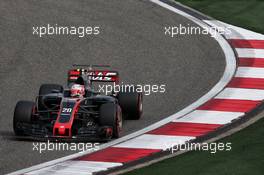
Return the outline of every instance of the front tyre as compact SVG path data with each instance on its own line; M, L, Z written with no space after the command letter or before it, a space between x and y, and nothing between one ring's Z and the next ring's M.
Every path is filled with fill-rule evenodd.
M112 127L113 131L113 138L118 138L120 137L120 133L122 128L122 114L121 109L119 105L114 103L105 103L107 104L102 104L100 108L100 115L99 120L101 125L104 126L108 126Z
M23 136L25 135L23 129L22 130L21 126L23 123L30 124L32 120L32 116L34 112L35 108L35 103L30 101L19 101L16 105L14 113L13 122L13 129L15 133L15 135L19 136Z

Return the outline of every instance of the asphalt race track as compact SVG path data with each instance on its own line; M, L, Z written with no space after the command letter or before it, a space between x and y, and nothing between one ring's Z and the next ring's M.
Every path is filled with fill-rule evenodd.
M225 65L224 56L216 41L209 36L201 35L179 35L173 38L164 35L164 26L171 25L183 25L194 24L181 16L160 7L148 1L122 0L79 0L75 1L67 0L63 1L53 0L42 1L38 0L0 0L0 102L0 175L74 153L69 151L51 151L40 154L36 151L32 151L32 141L19 141L15 139L12 128L12 122L14 106L18 100L33 100L37 94L39 86L43 83L57 83L66 85L66 77L67 71L73 63L86 64L109 64L120 72L121 80L127 83L166 85L166 93L157 93L144 97L144 115L140 121L129 121L124 124L123 135L136 131L176 112L195 101L213 87L220 78L224 70ZM69 26L100 26L100 34L96 36L90 36L82 38L75 36L46 36L41 38L32 34L32 27L45 25L54 24Z

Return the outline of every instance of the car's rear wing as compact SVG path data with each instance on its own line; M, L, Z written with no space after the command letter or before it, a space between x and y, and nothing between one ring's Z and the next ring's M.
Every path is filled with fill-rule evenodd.
M70 84L76 82L79 77L86 77L92 82L112 82L119 83L119 75L117 71L103 70L92 70L86 69L80 68L82 69L72 69L68 71L68 84Z

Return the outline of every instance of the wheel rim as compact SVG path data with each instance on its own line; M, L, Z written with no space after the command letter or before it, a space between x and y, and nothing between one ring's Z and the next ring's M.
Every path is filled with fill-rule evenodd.
M118 110L117 115L116 123L117 131L117 136L119 136L122 128L122 116L120 115L122 115L120 111L121 110Z
M141 115L143 110L143 106L141 93L140 95L139 93L138 103L138 107L139 115Z

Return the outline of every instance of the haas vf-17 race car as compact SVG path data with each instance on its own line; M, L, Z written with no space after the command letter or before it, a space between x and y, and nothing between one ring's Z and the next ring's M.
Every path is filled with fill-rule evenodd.
M126 91L108 94L101 94L93 89L94 87L93 82L110 82L118 83L119 79L118 71L100 70L94 70L94 66L90 66L87 68L73 69L68 71L68 88L64 90L63 86L55 84L42 84L39 90L39 94L36 98L35 102L27 101L19 101L16 105L14 113L13 124L14 131L17 136L30 136L34 138L76 139L95 140L107 140L119 137L122 126L122 119L129 119L136 120L140 118L142 114L142 93Z

